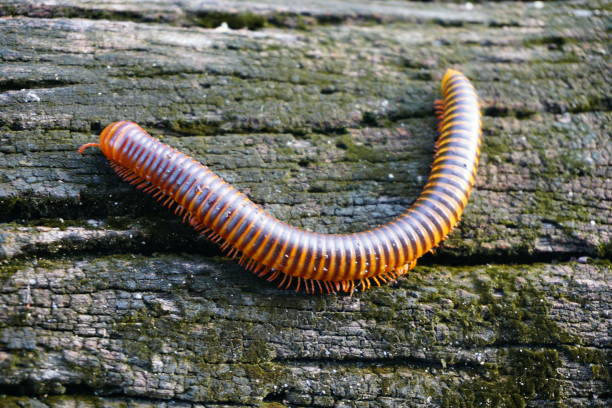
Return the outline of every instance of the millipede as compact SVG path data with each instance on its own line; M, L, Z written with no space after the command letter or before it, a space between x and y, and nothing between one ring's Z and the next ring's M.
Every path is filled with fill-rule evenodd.
M431 172L421 193L406 211L390 222L364 232L341 234L324 234L299 229L277 219L199 162L154 138L132 121L111 122L100 134L99 143L87 143L78 148L80 153L93 146L99 147L119 176L172 209L195 229L221 245L221 249L258 277L277 282L278 286L308 293L352 292L397 279L413 268L418 258L437 247L459 221L474 185L482 138L481 113L477 95L470 81L460 71L448 69L441 81L442 99L434 102L435 113L438 120L438 136L435 142Z

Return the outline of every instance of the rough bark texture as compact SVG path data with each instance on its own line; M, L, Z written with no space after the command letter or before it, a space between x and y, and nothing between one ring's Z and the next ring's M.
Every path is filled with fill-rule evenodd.
M436 3L321 1L289 6L280 1L116 1L0 1L0 100L0 406L48 407L203 406L434 407L611 406L610 358L612 187L607 12L606 2L499 3L474 6ZM376 225L397 216L417 196L429 169L435 132L432 105L445 67L459 68L472 78L484 104L485 145L477 188L461 224L438 251L398 283L351 296L309 296L280 290L250 275L149 198L118 180L100 154L77 155L78 145L93 140L105 125L119 119L133 119L164 141L200 159L284 221L320 232L353 232Z

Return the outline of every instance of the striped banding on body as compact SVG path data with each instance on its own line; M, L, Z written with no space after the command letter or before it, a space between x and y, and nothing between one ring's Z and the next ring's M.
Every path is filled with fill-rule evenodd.
M99 143L89 143L78 149L81 153L90 146L99 146L115 171L124 179L151 194L165 205L171 207L197 230L207 234L214 242L222 242L221 248L258 276L277 281L281 287L302 289L309 293L347 291L367 288L396 278L413 268L417 259L437 246L459 221L474 184L482 140L480 107L474 88L463 74L455 70L448 70L442 80L443 99L435 104L440 135L435 143L435 152L431 172L422 192L410 208L391 222L367 231L348 234L323 234L298 229L275 218L206 167L184 154L152 137L135 123L123 121L110 124L101 133Z

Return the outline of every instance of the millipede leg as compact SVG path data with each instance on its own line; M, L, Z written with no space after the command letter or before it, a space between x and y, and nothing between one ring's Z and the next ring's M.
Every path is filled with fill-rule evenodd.
M291 275L285 275L289 277L289 279L286 285L283 289L287 289L290 288L293 280L293 276Z
M283 277L279 284L277 285L280 289L286 280L288 276L287 274L283 274ZM271 281L270 279L267 280Z
M434 108L435 116L438 120L442 120L444 116L445 107L444 102L443 100L438 99L434 101Z
M442 128L442 121L445 115L445 108L444 101L438 99L434 101L434 108L435 116L437 119L437 123L436 125L438 133L435 138L434 153L435 154L437 150L438 146L439 136L441 132Z
M316 279L316 283L318 287L318 293L321 294L323 293L323 290L321 285L321 281L317 280Z
M271 281L277 279L281 272L277 270L274 270L270 275L268 279L266 280Z
M299 292L303 278L299 277L298 276L298 280L295 288L295 292Z

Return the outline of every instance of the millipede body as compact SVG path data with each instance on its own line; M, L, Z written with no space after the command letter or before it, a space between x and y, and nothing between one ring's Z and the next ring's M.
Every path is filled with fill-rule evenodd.
M481 142L481 115L477 95L469 80L457 70L447 70L441 84L443 99L435 102L439 133L430 175L421 193L411 207L391 222L364 232L345 234L324 234L302 230L278 220L199 162L152 137L135 123L123 121L110 124L101 133L99 143L89 143L80 147L79 153L92 146L98 146L119 176L171 207L197 230L207 235L252 272L271 281L277 281L280 287L301 289L309 293L342 291L349 292L396 279L414 267L418 258L438 245L459 221L475 181Z

